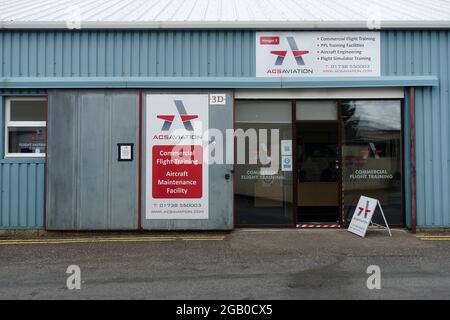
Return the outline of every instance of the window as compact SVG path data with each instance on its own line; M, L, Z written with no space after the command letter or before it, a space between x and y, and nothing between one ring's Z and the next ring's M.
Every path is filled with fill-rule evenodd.
M293 219L293 180L292 167L285 169L280 166L278 172L269 175L263 169L268 169L268 165L264 165L259 161L255 164L250 164L250 157L254 158L256 154L250 154L247 147L245 154L247 160L245 164L235 164L236 180L235 189L236 217L236 225L293 225ZM288 101L244 101L236 101L236 128L245 131L250 129L261 130L267 130L268 136L267 141L262 141L258 137L257 156L261 151L273 157L270 130L274 129L279 131L279 138L278 145L286 144L291 146L279 151L279 162L287 158L292 165L292 102Z
M46 98L9 98L6 100L5 119L5 157L44 157L46 152Z
M350 221L356 205L360 196L364 195L378 199L383 206L383 210L390 225L403 225L402 196L402 162L401 157L402 153L401 138L401 100L387 100L367 101L359 100L343 102L341 106L341 117L343 122L342 133L343 140L342 145L343 201L346 223ZM374 219L374 223L384 223L378 214Z

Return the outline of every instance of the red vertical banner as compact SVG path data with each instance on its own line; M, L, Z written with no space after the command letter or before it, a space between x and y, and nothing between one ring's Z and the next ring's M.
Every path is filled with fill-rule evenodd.
M203 147L192 145L176 147L168 145L162 146L153 146L153 154L154 156L152 169L153 173L152 190L152 195L155 199L192 198L202 198L202 167Z

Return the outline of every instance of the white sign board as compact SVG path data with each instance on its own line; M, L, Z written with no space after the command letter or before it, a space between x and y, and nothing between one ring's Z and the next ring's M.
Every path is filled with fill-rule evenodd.
M284 156L288 156L292 155L292 140L281 140L281 155Z
M208 94L186 94L182 95L164 94L148 94L146 102L146 200L146 219L208 219L208 165L203 162L203 135L208 128L208 120L209 98Z
M364 237L371 222L373 215L378 204L378 200L364 196L361 196L356 207L354 214L348 229L351 232L362 237Z
M381 64L380 33L367 31L356 32L352 31L342 31L338 32L256 32L256 77L344 77L359 76L363 77L374 76L380 76Z

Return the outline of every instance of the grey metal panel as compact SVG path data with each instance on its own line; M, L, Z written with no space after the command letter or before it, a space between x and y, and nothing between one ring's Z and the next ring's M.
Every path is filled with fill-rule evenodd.
M109 161L110 165L109 183L110 189L109 211L111 212L109 226L114 229L124 228L124 224L137 229L138 215L138 158L139 102L139 97L137 93L115 95L111 102L111 118L110 136L111 138L109 142L111 152ZM117 143L134 143L134 160L131 162L121 162L117 161Z
M209 218L204 220L178 219L169 220L157 219L146 220L145 215L145 209L142 214L142 225L143 229L186 230L228 230L234 228L233 209L233 165L229 164L209 164ZM209 128L220 129L225 139L226 135L225 129L233 129L233 93L230 91L216 91L216 93L221 93L226 94L226 105L220 106L215 105L209 107ZM146 94L152 93L191 94L197 94L214 93L214 91L182 91L178 90L176 91L148 91L144 93L143 111L145 114L146 102ZM146 194L150 194L151 190L146 190L145 179L145 173L147 168L145 166L146 161L143 158L142 187L142 208L145 208L145 200ZM143 126L143 136L145 137L146 125L144 121ZM145 148L146 144L144 141L142 153L146 154ZM230 174L230 180L225 179L225 174Z
M211 164L209 170L209 197L210 219L208 227L213 228L233 229L234 225L234 193L233 186L234 184L232 171L234 166L230 164ZM227 97L227 104L223 106L218 105L210 107L209 116L209 121L210 127L221 131L226 140L226 130L234 128L234 107L233 94L228 92ZM226 174L230 175L229 181L224 178ZM225 146L226 141L223 142Z
M47 229L54 230L91 230L136 229L138 214L138 163L136 153L134 162L117 162L117 143L138 143L139 96L137 91L85 91L51 90L49 94L48 120Z
M48 123L47 138L48 142L47 155L47 181L46 204L46 227L49 229L74 229L76 226L77 215L76 204L77 191L76 180L78 168L75 155L78 154L77 132L78 118L78 97L76 92L60 91L51 91L49 95L48 112Z

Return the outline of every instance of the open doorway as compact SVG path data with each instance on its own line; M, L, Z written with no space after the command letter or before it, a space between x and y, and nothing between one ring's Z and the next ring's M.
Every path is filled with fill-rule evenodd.
M296 140L297 194L297 223L322 223L339 224L341 203L339 164L339 124L337 120L337 109L335 103L326 101L320 102L307 101L297 104ZM313 115L308 108L314 108Z

